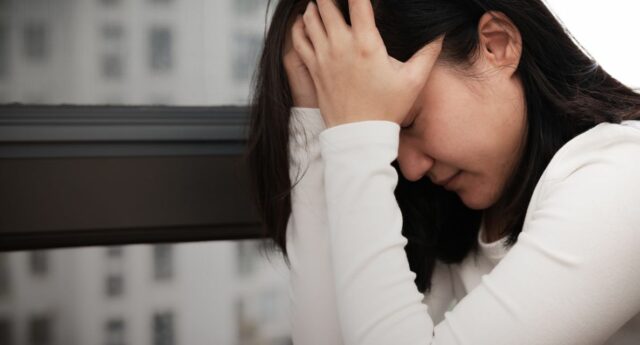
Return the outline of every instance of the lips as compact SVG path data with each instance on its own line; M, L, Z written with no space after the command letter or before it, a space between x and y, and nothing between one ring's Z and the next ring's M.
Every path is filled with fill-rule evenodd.
M449 182L461 172L459 170L458 172L452 175L445 179L437 181L434 181L435 184L443 186L447 184Z

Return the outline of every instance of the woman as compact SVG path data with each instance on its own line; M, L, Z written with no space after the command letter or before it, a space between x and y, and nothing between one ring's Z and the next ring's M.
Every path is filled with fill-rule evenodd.
M317 1L317 6L304 1L281 0L274 13L257 74L247 155L258 206L268 235L283 253L291 270L293 340L298 344L618 344L626 336L640 337L640 266L640 180L640 96L610 76L580 49L540 0L381 0Z

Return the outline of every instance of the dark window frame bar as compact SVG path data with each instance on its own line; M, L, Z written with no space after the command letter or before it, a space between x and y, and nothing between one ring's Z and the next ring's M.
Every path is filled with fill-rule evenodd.
M171 164L191 164L195 162L210 162L207 173L211 174L220 165L221 179L211 190L228 183L229 187L222 188L215 196L219 201L207 199L200 195L185 203L184 210L174 211L176 205L149 209L147 213L162 215L167 212L176 212L175 220L165 220L149 226L149 219L131 212L132 226L109 227L99 223L83 228L76 227L73 213L68 218L68 227L47 228L49 223L24 222L25 226L17 226L22 220L40 216L21 204L17 213L9 204L22 193L38 192L18 189L6 193L0 192L0 211L13 216L13 222L0 220L0 251L149 243L165 243L262 238L262 227L249 200L246 183L237 183L229 171L232 162L238 161L245 151L248 128L248 106L236 106L187 107L181 106L116 106L36 105L9 104L0 106L0 176L23 176L16 172L3 174L3 166L11 168L26 162L63 162L68 165L82 167L81 163L88 158L98 161L106 159L124 159L128 162L143 164L149 160L174 159ZM161 190L165 185L184 184L184 175L166 175L157 185ZM193 211L203 204L216 206L212 212ZM199 176L196 170L194 180L207 181L208 176ZM0 189L12 183L5 178L0 183ZM40 179L48 173L40 169ZM55 206L58 201L52 198L49 203ZM48 193L41 202L47 204ZM108 187L104 186L104 192L109 193Z

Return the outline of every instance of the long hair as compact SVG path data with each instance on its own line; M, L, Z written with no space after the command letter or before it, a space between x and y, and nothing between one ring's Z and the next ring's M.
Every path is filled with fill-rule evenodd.
M640 119L640 95L611 76L586 53L541 0L373 0L376 24L390 56L404 62L422 47L446 33L440 58L463 70L477 58L479 18L487 11L499 11L508 16L519 30L522 38L522 52L516 72L522 83L526 105L526 130L522 154L499 199L494 206L501 211L501 221L505 226L501 235L507 236L506 246L515 244L523 225L527 207L536 184L554 154L569 140L602 122L618 123L630 119ZM297 181L289 181L288 139L289 119L292 99L282 60L283 48L290 18L303 11L308 0L280 0L275 8L253 84L248 146L246 153L255 201L264 226L264 236L271 240L272 247L280 250L289 264L286 249L286 227L291 211L290 191ZM403 178L396 159L392 164L399 173L395 196L403 216L402 234L409 240L405 248L411 270L416 274L415 283L420 292L430 291L432 274L436 259L446 263L457 263L477 249L477 238L483 210L473 210L465 206L457 195L433 184L426 176L414 183ZM347 0L335 0L348 24L349 20Z

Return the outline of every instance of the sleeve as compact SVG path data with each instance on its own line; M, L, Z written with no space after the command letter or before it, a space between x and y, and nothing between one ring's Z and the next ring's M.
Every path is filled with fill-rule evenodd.
M414 276L402 249L408 241L401 234L402 216L393 194L398 176L391 163L397 156L399 125L389 121L361 121L332 127L320 133L321 153L325 162L325 183L332 261L334 269L339 320L345 344L368 344L513 345L602 344L640 309L640 264L640 213L637 206L640 202L640 141L637 133L619 133L598 138L598 148L575 145L563 151L568 160L558 159L556 165L568 167L542 177L530 203L523 229L516 243L496 267L446 315L441 323L434 324L413 282Z
M425 294L422 303L428 306L427 312L435 324L442 321L444 317L444 313L448 311L451 305L455 301L455 297L451 272L449 265L444 263L440 260L436 260L431 281L431 288L429 292Z
M323 178L324 169L319 150L318 135L325 127L323 119L318 109L293 107L291 112L289 145L290 159L290 176L293 187L291 196L292 212L288 222L286 237L286 242L290 266L290 274L289 295L291 299L291 311L292 339L294 344L299 345L342 344L341 334L337 320L336 301L332 269L329 252L329 241Z

